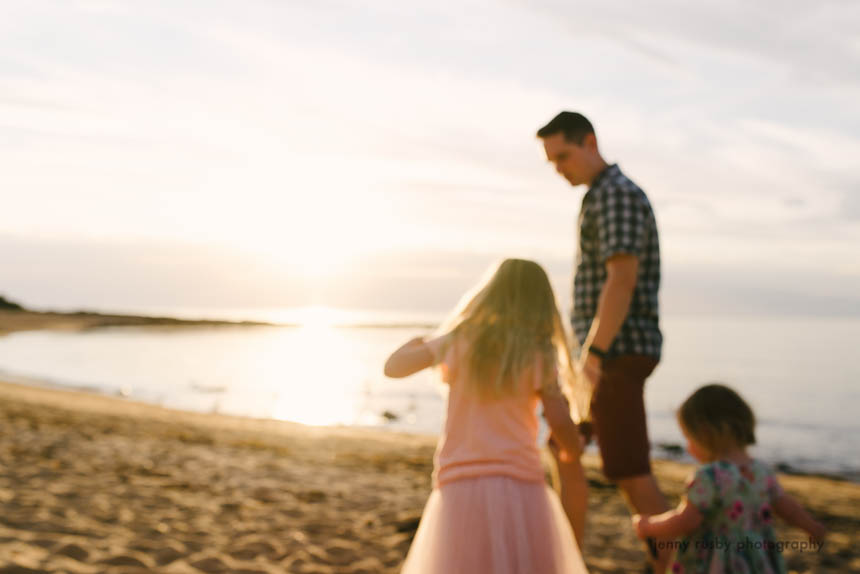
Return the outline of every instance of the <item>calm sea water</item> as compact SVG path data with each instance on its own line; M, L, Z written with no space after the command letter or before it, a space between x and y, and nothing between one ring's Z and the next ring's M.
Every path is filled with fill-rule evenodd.
M329 321L311 321L305 327L111 328L78 333L40 331L15 333L0 338L0 376L28 378L50 384L124 396L174 408L289 420L313 425L361 425L428 433L438 433L444 420L444 388L429 371L396 381L382 375L382 366L389 353L412 336L429 333L430 329L410 327L362 328L332 326ZM668 317L662 321L665 336L664 359L645 386L650 431L656 457L665 454L657 444L684 444L673 414L680 402L700 384L722 380L736 388L751 402L759 419L757 456L801 470L860 477L859 445L860 365L854 354L860 335L859 319L809 318Z

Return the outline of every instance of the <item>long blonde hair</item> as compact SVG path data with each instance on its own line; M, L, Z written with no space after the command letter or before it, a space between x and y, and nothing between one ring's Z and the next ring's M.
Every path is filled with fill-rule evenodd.
M550 282L544 269L534 261L519 259L506 259L488 269L481 281L463 296L455 309L436 331L437 336L449 333L448 344L463 335L469 340L467 359L472 390L484 397L500 397L515 392L517 382L523 370L533 365L538 353L543 356L542 386L553 383L554 365L558 368L560 386L572 402L575 411L582 418L586 415L584 387L579 383L573 369L568 335L564 327Z

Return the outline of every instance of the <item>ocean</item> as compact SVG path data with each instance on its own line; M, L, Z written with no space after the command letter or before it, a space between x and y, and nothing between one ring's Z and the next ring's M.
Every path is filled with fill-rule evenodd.
M288 420L306 424L361 426L432 434L439 433L444 421L445 387L430 370L400 380L386 378L382 371L386 356L411 337L430 333L438 315L414 313L335 313L319 309L297 313L220 312L220 317L289 321L298 317L305 325L288 327L248 326L164 328L114 327L76 333L44 331L17 332L0 338L0 378L105 393L179 409ZM733 386L752 404L758 418L758 443L752 453L788 471L834 474L860 481L859 443L860 365L852 356L860 336L860 318L677 316L663 318L664 346L663 359L645 386L649 431L655 457L687 457L676 449L684 444L673 413L686 396L701 384L718 381ZM193 311L175 310L174 316L195 316ZM363 326L342 326L343 319Z

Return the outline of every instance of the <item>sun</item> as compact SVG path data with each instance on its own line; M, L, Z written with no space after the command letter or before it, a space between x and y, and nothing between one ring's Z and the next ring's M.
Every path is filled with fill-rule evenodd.
M277 214L261 214L260 221L250 223L247 228L236 234L247 250L260 256L266 262L285 270L298 279L326 280L338 277L372 253L387 249L398 237L397 221L389 217L383 205L384 199L373 193L352 193L345 190L333 191L322 190L315 193L293 194L283 200Z
M296 318L301 326L306 329L315 330L325 330L333 327L337 325L340 318L339 312L332 308L322 305L312 305L296 311Z
M416 205L403 199L410 194L396 194L400 182L391 179L398 174L398 163L375 158L321 157L288 154L271 164L278 168L260 169L244 185L267 191L249 193L249 203L261 193L265 198L253 212L253 216L236 220L236 226L225 230L229 241L264 264L287 270L298 282L307 279L317 283L345 276L368 260L371 255L427 244L432 233L415 216Z

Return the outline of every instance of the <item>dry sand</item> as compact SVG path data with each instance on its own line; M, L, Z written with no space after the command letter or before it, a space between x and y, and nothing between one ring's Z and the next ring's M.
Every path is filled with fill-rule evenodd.
M117 573L145 572L332 573L391 573L399 571L429 492L435 438L381 431L307 427L291 423L181 412L113 397L0 382L0 573L20 572ZM785 552L790 571L835 574L860 570L856 552L860 522L860 485L822 477L782 476L783 485L827 525L831 532L821 553ZM641 572L645 556L629 525L629 516L616 489L601 477L595 456L584 456L591 489L589 524L584 555L592 572ZM659 460L654 464L660 483L675 504L692 466ZM801 540L804 533L779 526L780 539ZM73 320L65 328L79 328Z
M376 431L313 428L288 423L180 412L112 397L0 383L0 557L6 566L0 572L396 572L404 558L430 488L433 438ZM844 572L860 570L860 561L854 553L858 539L860 485L825 478L783 476L784 486L807 504L832 530L821 554L785 553L791 569L800 572ZM591 486L589 526L585 554L592 572L639 572L645 557L632 533L620 496L600 475L595 457L585 456ZM659 460L655 465L662 485L675 500L690 466ZM780 536L801 540L802 533L780 529Z

